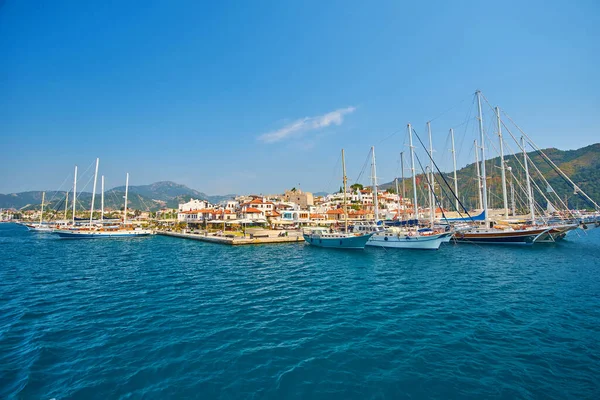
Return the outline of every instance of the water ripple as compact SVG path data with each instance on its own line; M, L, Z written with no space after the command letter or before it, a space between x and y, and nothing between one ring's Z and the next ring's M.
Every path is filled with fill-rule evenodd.
M363 252L332 252L303 245L227 247L163 237L87 242L54 240L51 236L38 237L13 225L0 225L0 398L235 398L265 399L324 398L372 399L465 398L599 398L600 389L600 229L558 245L520 249L471 246L447 246L436 252L413 252L370 249Z

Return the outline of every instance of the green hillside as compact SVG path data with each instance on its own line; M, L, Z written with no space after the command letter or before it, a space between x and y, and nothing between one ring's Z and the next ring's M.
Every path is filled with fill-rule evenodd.
M600 204L600 142L580 149L564 151L552 148L542 151L585 192L596 202ZM562 200L567 202L570 208L589 208L593 207L574 192L573 187L566 183L537 152L528 152L531 162L539 169L539 173L530 165L530 175L543 191L548 190L540 177L540 172ZM478 201L475 164L472 163L457 171L459 197L468 209L473 209L477 207ZM490 194L489 204L493 207L501 207L502 201L502 193L499 157L485 161L488 178L487 183ZM523 154L505 156L506 163L511 167L516 179L525 184L525 175L522 167L523 159ZM525 205L521 199L525 197L515 180L515 187L517 207L522 209ZM419 202L426 202L426 193L423 189L424 175L418 175L419 181ZM406 177L405 184L408 197L412 197L412 180ZM538 203L545 207L546 202L534 188L534 195ZM395 187L394 181L379 186L383 190ZM452 173L444 174L448 183L453 187ZM446 197L443 206L454 209L450 203ZM440 176L436 173L436 183L443 182Z

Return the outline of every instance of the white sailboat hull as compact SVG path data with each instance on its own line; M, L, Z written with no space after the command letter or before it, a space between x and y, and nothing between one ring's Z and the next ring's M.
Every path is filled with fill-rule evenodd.
M126 230L104 231L89 231L67 230L56 230L55 232L60 238L73 239L92 239L113 238L117 238L140 237L152 235L152 231L148 230Z
M33 224L31 225L25 225L29 231L35 232L38 233L50 233L54 231L55 230L51 227L45 225Z
M432 235L411 235L402 233L398 234L382 232L374 235L370 238L366 245L368 246L389 248L408 249L438 250L441 244L445 242L452 236L452 232Z

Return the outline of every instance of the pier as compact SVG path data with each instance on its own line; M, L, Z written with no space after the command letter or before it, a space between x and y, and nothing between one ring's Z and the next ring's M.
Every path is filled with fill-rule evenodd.
M301 232L288 232L288 236L279 236L280 231L273 231L265 230L251 235L242 236L228 235L217 235L210 233L186 233L167 231L157 231L157 234L161 235L207 242L228 245L278 244L287 243L297 243L304 242L304 240Z

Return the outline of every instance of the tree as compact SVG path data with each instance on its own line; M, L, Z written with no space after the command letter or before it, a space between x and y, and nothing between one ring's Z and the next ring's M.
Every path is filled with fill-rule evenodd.
M354 183L356 184L352 184L350 187L353 191L360 190L361 190L365 187L363 185L359 183Z

